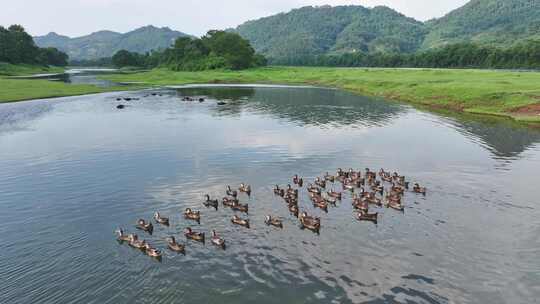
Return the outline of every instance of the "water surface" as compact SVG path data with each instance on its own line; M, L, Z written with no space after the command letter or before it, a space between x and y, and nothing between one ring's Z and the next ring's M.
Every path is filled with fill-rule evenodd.
M540 295L540 217L537 189L540 182L540 131L503 122L428 114L403 105L351 95L342 91L312 88L192 87L124 93L112 93L0 105L0 226L3 248L0 252L0 303L331 303L534 303ZM305 193L301 197L301 208L322 217L321 235L300 230L296 220L271 190L274 183L285 184L297 173L309 179L340 167L396 170L430 189L426 198L407 192L405 213L380 208L379 225L355 221L348 197L326 215L312 208ZM116 241L113 232L119 225L132 233L138 217L150 219L155 210L171 218L171 227L156 226L153 236L138 234L166 252L161 263ZM225 186L250 182L254 195L241 200L250 204L251 230L230 225L231 210L205 210L201 203L205 193L222 198ZM166 251L165 236L173 235L184 242L181 232L188 224L201 231L218 230L228 241L227 251L189 241L186 256ZM200 225L186 222L180 215L185 207L202 210L203 218ZM267 213L283 218L284 230L269 229L262 220ZM182 103L182 96L205 97L206 103ZM140 99L121 102L129 106L123 110L116 110L118 96ZM215 105L217 100L228 102L226 106Z

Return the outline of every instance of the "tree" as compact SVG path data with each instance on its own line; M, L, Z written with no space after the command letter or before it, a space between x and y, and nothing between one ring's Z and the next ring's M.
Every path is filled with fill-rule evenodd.
M120 50L113 55L112 60L113 65L117 67L129 67L127 66L137 67L144 66L145 64L145 56L137 53L126 51L128 50Z
M30 64L61 65L59 66L67 65L68 55L54 48L41 49L36 46L32 38L21 25L12 25L7 29L0 26L0 61L16 64L25 63Z
M208 32L202 39L203 42L213 54L225 58L228 67L235 70L244 69L254 66L255 59L254 58L255 52L248 41L243 38L239 34L222 31L217 31L213 30Z
M55 48L51 47L49 48L43 48L39 49L39 52L38 61L43 64L58 66L66 66L68 63L68 56L67 54L62 52Z

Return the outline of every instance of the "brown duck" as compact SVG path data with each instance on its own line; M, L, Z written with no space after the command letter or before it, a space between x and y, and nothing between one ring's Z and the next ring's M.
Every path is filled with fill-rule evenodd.
M313 231L317 233L319 233L321 224L320 219L321 218L316 217L308 216L306 212L303 212L300 216L300 220L301 226L302 228L306 228Z
M270 226L270 225L275 227L282 228L283 228L283 224L281 220L277 218L274 218L269 215L268 214L265 218L265 223Z
M235 214L231 220L232 223L237 225L242 226L246 228L250 228L249 220L247 219L243 219L236 215Z
M189 227L184 230L184 235L185 235L187 239L189 239L200 242L205 242L205 233L201 232L196 232L194 231Z
M193 211L189 208L186 208L184 213L184 217L187 219L197 221L199 224L201 218L200 211Z
M153 226L152 223L148 222L147 222L143 219L139 219L137 223L136 228L147 232L151 234L152 234L153 230Z
M168 247L169 249L175 252L184 253L185 253L185 245L178 243L177 243L176 239L172 236L168 238L167 237Z

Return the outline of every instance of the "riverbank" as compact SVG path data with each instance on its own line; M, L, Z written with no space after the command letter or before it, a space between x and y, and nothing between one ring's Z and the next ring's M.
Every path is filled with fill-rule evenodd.
M0 76L26 76L38 74L52 74L62 73L66 70L61 67L46 66L38 65L19 64L17 65L6 63L0 62Z
M12 79L0 78L0 103L20 101L35 99L40 99L60 97L82 95L115 91L126 90L128 89L125 87L121 87L103 88L92 85L77 85L67 84L60 82L45 80Z
M102 78L117 82L134 82L149 85L175 85L201 83L249 83L272 84L305 84L338 88L364 95L383 97L391 100L453 111L509 117L518 121L540 123L540 72L520 72L485 70L412 69L337 68L289 67L267 67L240 71L173 72L165 69L156 69L148 72L106 76Z
M69 84L58 81L53 81L42 79L23 79L15 77L30 76L38 74L60 74L65 72L64 68L29 65L15 65L0 63L0 103L39 99L60 97L82 95L107 92L134 89L139 87L114 86L112 87L100 87L89 84Z

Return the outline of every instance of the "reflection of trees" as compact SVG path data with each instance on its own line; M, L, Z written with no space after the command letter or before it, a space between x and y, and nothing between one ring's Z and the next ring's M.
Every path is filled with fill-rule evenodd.
M245 100L251 98L255 93L255 89L247 87L243 88L227 87L215 87L209 88L199 87L197 88L183 88L177 90L177 96L181 97L188 96L192 97L205 96L212 99L219 100L228 100L232 101Z
M313 125L322 126L329 125L335 127L353 125L361 125L374 126L387 124L392 118L404 112L404 108L398 105L350 94L346 92L336 90L313 88L308 89L302 88L277 88L195 88L181 89L177 92L179 96L206 96L213 99L230 101L227 106L216 108L216 115L237 115L243 111L248 111L271 115L281 119L285 119L300 125Z
M466 114L460 114L453 112L439 111L442 115L452 118L451 124L455 129L466 136L479 141L497 157L516 157L533 145L540 142L540 130L528 127L514 121L504 118Z
M265 114L301 125L309 125L325 127L334 127L359 125L364 126L382 126L389 123L395 118L405 111L405 108L397 104L355 95L339 90L312 88L283 88L215 87L213 88L190 88L178 90L178 96L205 96L217 100L226 100L230 103L226 106L215 108L215 115L226 116L237 116L243 111ZM530 128L505 119L437 110L442 115L451 118L450 125L466 136L478 141L498 157L515 157L536 143L540 142L540 130Z

